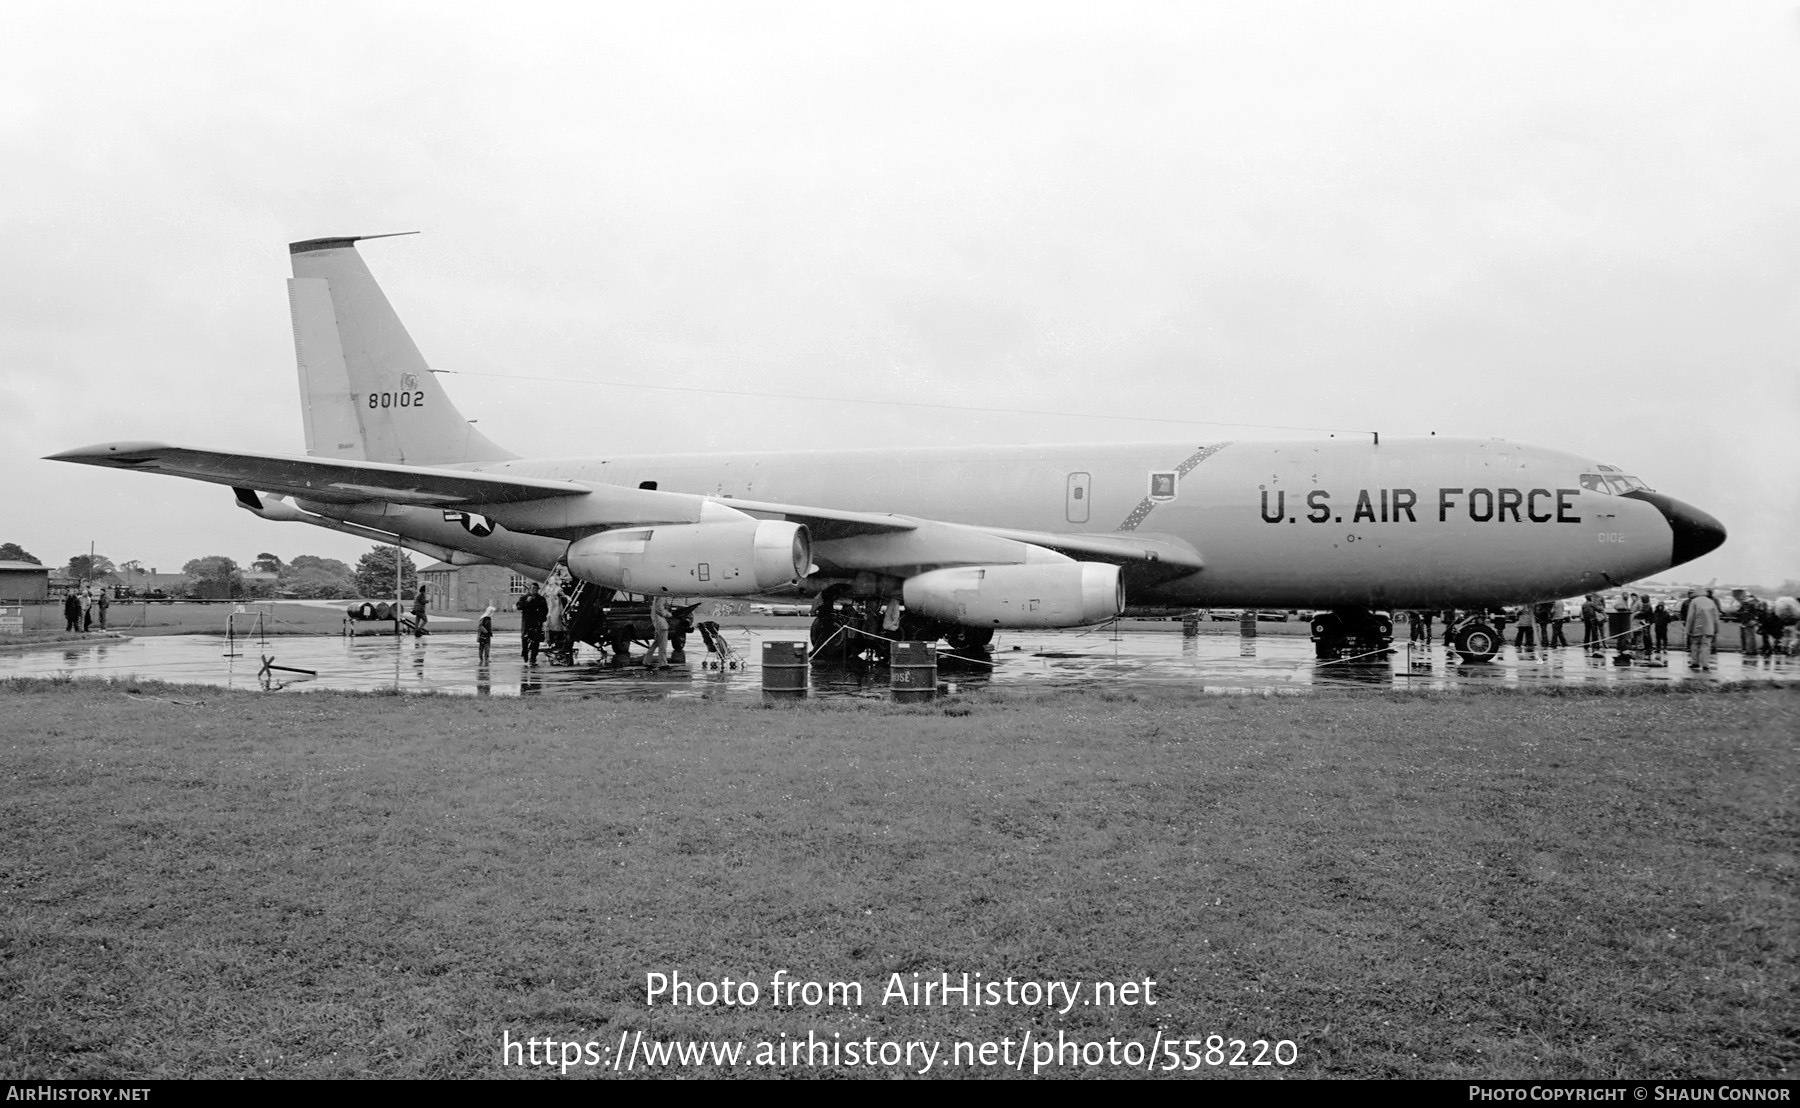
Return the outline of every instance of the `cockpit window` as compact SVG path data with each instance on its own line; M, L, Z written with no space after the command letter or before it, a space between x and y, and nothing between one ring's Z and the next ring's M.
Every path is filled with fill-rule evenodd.
M1622 495L1636 491L1654 492L1651 488L1637 477L1620 473L1615 467L1599 466L1603 472L1585 473L1580 476L1580 482L1583 488L1590 491Z

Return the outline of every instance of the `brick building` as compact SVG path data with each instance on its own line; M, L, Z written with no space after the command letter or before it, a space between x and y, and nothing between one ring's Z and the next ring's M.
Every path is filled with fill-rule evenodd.
M418 571L419 580L428 588L428 611L436 613L481 612L490 602L499 610L510 610L516 597L524 592L526 579L504 567L489 565L456 566L440 561L426 566Z

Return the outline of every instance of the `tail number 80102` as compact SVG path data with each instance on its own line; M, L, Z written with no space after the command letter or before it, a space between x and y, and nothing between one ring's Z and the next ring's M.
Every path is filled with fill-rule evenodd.
M368 407L372 409L398 407L424 407L425 398L422 390L412 392L381 392L368 394Z

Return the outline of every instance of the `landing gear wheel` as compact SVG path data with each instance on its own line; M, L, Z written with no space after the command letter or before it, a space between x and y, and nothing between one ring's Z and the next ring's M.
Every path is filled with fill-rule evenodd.
M1459 627L1453 637L1454 647L1466 663L1484 663L1490 661L1499 651L1502 640L1499 632L1484 623L1476 622Z
M1321 613L1312 620L1310 628L1315 648L1315 657L1319 660L1335 660L1342 651L1346 643L1346 638L1343 632L1341 619L1333 613Z
M948 644L955 652L974 652L986 650L993 638L995 629L989 627L964 627L960 626L951 629L945 636Z
M607 636L608 644L616 659L625 659L629 657L632 642L630 625L624 624L608 630Z

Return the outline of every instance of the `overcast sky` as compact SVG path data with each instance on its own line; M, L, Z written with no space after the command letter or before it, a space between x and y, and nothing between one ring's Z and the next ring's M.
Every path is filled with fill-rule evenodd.
M570 383L447 376L449 392L490 437L524 455L1076 441L1213 441L1275 432L1073 416L991 414L648 391L607 382L1498 438L1592 454L1720 517L1731 540L1673 578L1774 583L1800 576L1800 365L1800 13L1792 3L1318 3L405 5L8 4L0 94L0 464L6 467L0 533L52 564L89 549L169 570L201 554L358 557L367 542L242 513L224 488L36 460L58 449L122 438L271 451L303 451L286 289L290 240L422 230L360 248L434 368L566 380Z

